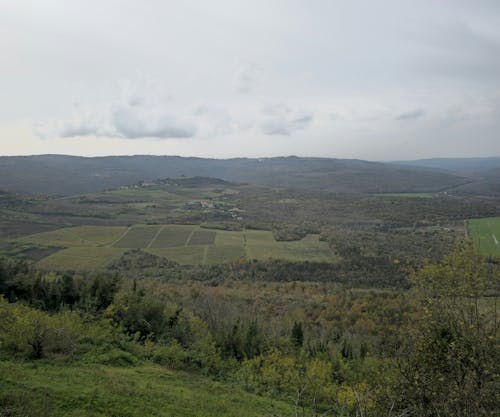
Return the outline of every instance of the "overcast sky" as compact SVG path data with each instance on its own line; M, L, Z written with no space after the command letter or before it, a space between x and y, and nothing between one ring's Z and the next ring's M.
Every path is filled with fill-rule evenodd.
M59 153L82 155L137 154L187 155L217 157L298 155L385 160L445 156L500 156L500 0L342 0L213 0L183 1L153 0L0 0L0 155Z

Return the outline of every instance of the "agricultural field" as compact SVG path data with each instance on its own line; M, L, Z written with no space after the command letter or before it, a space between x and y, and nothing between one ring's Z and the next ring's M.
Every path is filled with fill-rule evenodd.
M124 249L109 247L73 247L61 250L45 258L38 262L38 266L44 269L53 270L92 270L106 265L110 262L118 258L124 251Z
M336 258L328 244L319 240L319 234L310 234L300 240L281 242L275 240L272 232L259 230L228 231L203 228L197 225L134 225L129 227L117 226L86 226L60 229L55 231L40 233L18 239L18 243L37 245L41 247L54 246L64 248L37 262L39 266L46 269L65 270L63 269L87 270L103 267L119 257L126 249L141 249L158 256L186 265L210 265L234 261L238 259L249 259L266 260L270 258L298 261L335 262Z
M492 218L486 218L472 219L467 222L469 233L471 237L477 244L481 253L487 256L500 256L500 217L494 217Z
M39 233L18 239L19 242L34 244L38 244L42 246L59 246L63 247L84 246L104 246L112 243L121 237L121 236L127 229L126 227L116 226L81 226L77 227L66 228L48 232Z
M160 226L156 225L138 225L131 228L117 241L113 245L114 247L125 248L147 248L160 231Z
M193 225L163 225L159 230L156 237L149 244L149 248L164 248L171 247L184 246L193 232Z

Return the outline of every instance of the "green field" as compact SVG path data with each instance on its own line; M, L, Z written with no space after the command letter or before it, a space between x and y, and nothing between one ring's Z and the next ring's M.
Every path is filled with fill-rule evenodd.
M202 228L196 225L134 225L130 227L87 226L61 229L55 231L36 234L18 239L18 242L38 245L42 247L51 246L58 246L63 249L37 262L39 266L46 269L63 269L86 270L103 267L117 258L127 249L142 249L153 254L187 265L204 264L215 264L234 261L240 259L249 259L266 260L271 258L299 261L335 262L336 258L327 243L319 240L319 235L308 235L301 240L282 242L276 241L272 232L259 230L227 231Z
M164 248L169 247L184 246L193 232L195 227L188 225L164 225L160 230L156 238L151 242L149 247L154 248Z
M73 247L61 250L45 258L38 262L38 265L44 269L57 270L66 270L70 269L75 270L89 270L105 266L110 262L118 258L125 250L124 249L109 247Z
M160 226L156 225L138 225L129 229L118 241L113 244L114 247L125 248L146 248L152 240L160 230Z
M472 219L468 221L468 229L471 237L477 244L481 253L487 256L500 256L500 217L496 217L494 218L490 218Z
M172 371L160 366L149 364L130 367L116 367L100 365L73 365L41 362L31 363L0 361L0 416L73 417L106 417L111 416L130 417L134 416L197 417L228 417L232 416L253 417L268 415L267 410L271 408L279 415L292 415L291 405L261 397L244 391L235 387L193 374Z
M196 231L194 232L189 240L188 244L191 245L211 245L214 243L216 232L214 231L207 231L203 230L205 231Z
M44 246L48 245L65 247L82 246L101 246L111 244L121 236L128 228L120 226L81 226L77 227L66 228L53 231L40 233L24 237L17 240L24 243L38 244Z

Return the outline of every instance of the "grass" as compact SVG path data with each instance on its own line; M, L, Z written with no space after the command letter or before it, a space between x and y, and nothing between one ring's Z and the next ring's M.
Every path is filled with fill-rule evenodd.
M133 226L120 240L116 242L113 246L119 248L146 248L154 237L158 231L160 227L159 225L139 225L137 226Z
M183 246L187 241L193 230L194 226L188 225L167 225L162 228L160 232L156 238L149 247L154 248L163 248L168 247Z
M164 225L135 225L131 227L89 226L62 229L51 232L41 233L20 239L16 243L35 244L42 246L57 246L66 248L43 259L37 264L43 268L84 270L97 268L105 265L121 254L124 249L145 249L151 253L186 265L201 264L213 264L229 262L242 258L262 260L273 259L283 259L293 261L335 262L336 258L326 242L319 241L319 235L308 235L301 240L288 242L279 242L275 240L272 232L259 230L230 231L203 229L195 225L183 225L168 224Z
M81 226L77 227L65 228L53 231L40 233L28 236L18 239L18 241L28 243L66 247L79 246L103 246L111 243L120 237L125 231L127 227L113 226Z
M332 262L332 252L327 242L319 241L319 235L307 235L305 238L299 241L285 242L279 242L282 248L284 258L293 259L299 261Z
M43 259L36 264L42 269L55 270L75 270L79 271L92 270L104 266L120 256L124 251L124 249L108 247L74 247L59 251Z
M110 244L120 237L126 230L128 228L121 226L80 226L82 227L77 227L66 229L69 233L73 233L74 234L83 240L89 242L89 244L104 245Z
M130 417L136 416L175 417L227 417L231 416L248 417L256 417L270 414L265 411L271 407L271 400L249 393L225 383L217 382L197 375L171 371L160 366L150 364L124 368L101 365L73 365L44 362L31 363L17 362L0 362L0 416L63 417ZM292 415L291 407L284 403L273 400L274 411L280 415Z
M213 244L215 239L216 233L215 231L195 231L191 237L188 244L191 245L211 245Z
M185 265L203 264L205 251L206 247L199 245L197 246L188 246L165 248L155 248L147 249L146 251L158 256L164 257L168 259L179 263Z
M230 246L241 246L243 243L243 235L241 232L223 231L217 231L215 239L215 245Z
M68 228L53 231L47 232L43 232L28 236L18 239L19 242L37 244L43 246L47 246L47 245L63 247L78 246L87 246L92 245L84 240L77 235L68 231Z
M208 249L206 261L207 264L217 264L229 262L234 261L241 258L245 258L245 252L242 246L236 246L232 245L224 246L220 245L218 246L209 246Z
M500 257L500 217L496 217L494 218L484 218L468 220L468 229L471 236L474 241L477 242L480 251L483 255Z

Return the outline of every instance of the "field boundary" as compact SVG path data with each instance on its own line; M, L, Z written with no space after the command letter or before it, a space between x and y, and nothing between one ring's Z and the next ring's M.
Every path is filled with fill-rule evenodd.
M208 256L208 253L209 247L207 244L204 248L203 258L202 261L202 265L206 265L207 260Z
M123 234L114 241L107 245L108 247L112 247L126 236L132 228L132 226L129 226L123 233Z
M75 237L81 241L82 243L86 242L92 244L92 245L96 245L96 242L91 241L83 238L78 235L70 230L70 228L65 228L61 230L63 231L63 232L71 236Z
M197 229L195 228L193 228L189 235L184 244L185 247L189 246L190 241L194 233Z
M252 260L253 258L250 247L249 246L247 241L247 237L245 233L243 233L243 247L246 258Z
M146 249L147 249L151 248L152 244L156 241L157 238L160 234L166 227L166 225L162 225L164 226L161 226L153 237L150 241L146 247Z

